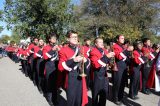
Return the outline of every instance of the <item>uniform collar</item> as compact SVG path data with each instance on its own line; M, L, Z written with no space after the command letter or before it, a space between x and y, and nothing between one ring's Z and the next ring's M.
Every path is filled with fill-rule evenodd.
M55 43L50 43L49 45L52 47L56 46L55 45Z
M68 47L72 49L74 51L76 51L77 47L76 45L69 44Z
M123 44L117 42L117 46L118 45L123 49L124 49Z
M104 52L102 48L95 47L102 53Z
M75 45L69 44L69 47L73 49L76 49L77 46Z
M144 44L143 47L148 48L150 47Z
M85 44L85 46L89 47L89 45Z
M140 54L141 50L139 49L136 49Z

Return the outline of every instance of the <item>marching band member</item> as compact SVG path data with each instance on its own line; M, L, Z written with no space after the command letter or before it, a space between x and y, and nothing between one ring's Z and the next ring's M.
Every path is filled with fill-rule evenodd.
M37 45L35 48L34 57L37 61L36 62L36 74L37 86L40 92L42 91L41 86L42 85L43 87L42 80L44 78L44 74L43 74L44 72L44 68L45 64L43 64L43 60L42 51L44 44L44 43L43 39L39 39L38 47Z
M24 70L25 76L29 77L28 76L28 72L27 67L28 62L27 64L27 57L28 57L26 49L26 45L21 45L21 46L18 51L18 54L17 54L19 57L21 61L23 72Z
M72 30L67 32L67 38L68 44L59 51L59 62L58 67L59 71L63 72L64 71L66 72L65 85L66 92L67 98L67 106L81 106L82 98L82 78L80 76L80 64L83 60L85 64L87 63L87 59L84 57L80 55L80 48L78 46L78 36L77 32L76 32Z
M127 72L126 67L127 69L126 64L127 54L125 49L124 51L123 45L124 41L124 37L123 35L119 35L117 36L116 37L117 42L113 45L113 50L115 54L115 63L117 67L118 70L114 70L113 73L113 99L114 103L119 105L120 104L121 104L123 98L125 85L126 77L126 70ZM133 51L131 50L133 49L129 50L127 51Z
M57 86L56 82L57 78L57 64L58 64L57 62L58 54L57 50L59 49L58 45L56 45L57 39L56 35L57 36L55 33L53 33L49 35L49 44L45 46L44 47L42 53L43 51L43 58L45 61L45 68L44 73L46 81L46 97L49 103L52 104L57 104Z
M84 70L87 76L86 77L87 87L89 90L90 78L90 71L91 63L89 58L90 54L91 48L90 46L91 42L89 38L85 38L87 39L84 39L85 45L83 47L84 52L83 50L84 54L84 56L88 61L89 62L87 66L85 66L85 70Z
M159 51L156 57L153 62L149 75L147 83L147 87L150 88L155 88L155 91L158 92L160 91L160 53Z
M143 64L142 75L142 92L145 94L150 94L150 91L147 87L146 89L146 85L150 71L152 63L155 57L153 54L153 49L150 47L151 43L150 39L146 38L144 38L143 41L143 45L142 52L145 58L145 62L146 61L144 65Z
M34 66L33 62L34 56L33 58L34 54L34 46L38 44L38 39L36 38L34 38L33 41L34 42L29 44L27 49L28 61L28 70L29 76L31 79L31 81L32 79L35 85L34 79L32 78L34 78L33 74L34 70Z
M153 50L153 55L156 57L160 50L160 45L156 44L153 44L152 48Z
M92 48L90 55L91 62L92 66L93 76L93 88L92 92L93 104L91 105L96 106L105 106L106 104L106 99L108 92L108 88L109 82L107 76L107 71L106 73L107 69L107 64L109 60L109 58L114 56L114 52L112 52L108 53L106 49L104 49L103 40L102 38L96 38L94 44L95 42L95 46L96 47Z
M130 84L129 95L131 99L138 99L138 97L137 97L140 85L140 70L142 66L143 63L144 65L145 61L143 59L143 55L141 50L143 46L142 43L143 42L137 41L136 41L134 45L134 48L131 66L130 75L131 73L130 78Z

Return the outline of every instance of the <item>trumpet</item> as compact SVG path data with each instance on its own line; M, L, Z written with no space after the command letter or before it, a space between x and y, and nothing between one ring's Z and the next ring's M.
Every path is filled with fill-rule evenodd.
M80 64L80 70L81 68L80 73L81 71L80 76L82 77L86 77L87 76L84 71L84 57L85 59L84 54L84 50L83 46L81 46L82 52L81 50L80 54L83 58Z
M117 65L115 61L115 57L111 57L110 60L110 64L109 65L111 69L111 70L116 71L118 71L118 69ZM112 52L113 52L113 42L111 42L110 44L110 48L111 47L109 51Z

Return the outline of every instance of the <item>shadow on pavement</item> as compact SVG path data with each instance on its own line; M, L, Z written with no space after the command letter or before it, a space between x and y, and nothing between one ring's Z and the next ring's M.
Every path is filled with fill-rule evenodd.
M153 89L149 90L155 95L160 96L160 92L157 92Z
M123 102L122 100L123 105L128 106L142 106L138 103L136 103L136 102L129 99L128 100L128 95L125 91L124 93L124 97ZM109 89L108 93L109 91L107 99L108 100L110 101L113 102L112 93L112 87L113 86L109 85ZM106 104L107 104L107 103L106 102Z
M128 100L128 95L125 91L124 94L123 104L127 106L142 106L138 103L136 103L136 102L129 99ZM59 95L63 92L60 90L58 90L57 98L58 104L57 104L53 106L66 106L67 105L67 101L66 100L63 96ZM38 86L37 85L39 84L35 84L35 87L36 85L40 93L44 95L44 98L46 98L46 96L45 81L43 77L41 84L42 82L42 85ZM107 100L108 100L112 102L113 102L112 97L112 85L109 85L108 92ZM29 76L29 72L27 67L24 69L23 65L22 68L18 69L21 70L22 73L27 77ZM88 96L88 105L86 106L92 106L92 98ZM160 96L160 92L156 92L153 90L151 90L152 93L156 95ZM32 78L31 81L33 81ZM106 104L107 106L107 101ZM51 106L52 106L54 105L50 105Z
M142 106L140 104L130 100L128 98L124 98L123 103L125 106Z

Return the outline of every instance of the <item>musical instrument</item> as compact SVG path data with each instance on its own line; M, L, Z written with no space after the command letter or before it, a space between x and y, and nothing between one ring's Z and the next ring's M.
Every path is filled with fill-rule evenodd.
M82 77L86 77L87 76L84 71L84 57L85 59L84 54L84 49L82 45L81 48L82 50L80 55L83 57L81 64L80 62L81 71L80 76Z
M144 56L146 57L146 67L150 67L149 60L149 58L150 52L144 52Z
M115 57L111 57L110 60L109 68L110 66L111 70L116 71L118 71L118 69L117 65L115 61ZM110 45L111 49L110 47L110 52L113 52L113 42L111 42Z

